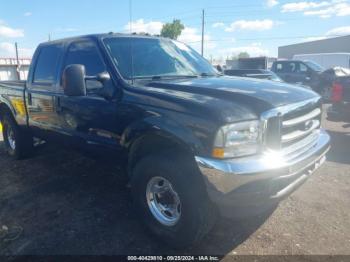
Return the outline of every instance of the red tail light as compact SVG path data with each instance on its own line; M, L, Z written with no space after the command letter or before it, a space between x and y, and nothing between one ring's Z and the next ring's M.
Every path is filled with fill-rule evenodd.
M332 89L332 93L331 100L333 102L338 102L342 101L343 95L343 86L341 84L337 83L333 83Z

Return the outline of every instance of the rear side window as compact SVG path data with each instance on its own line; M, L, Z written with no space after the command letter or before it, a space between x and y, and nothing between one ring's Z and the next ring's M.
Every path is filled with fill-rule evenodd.
M53 84L55 80L56 75L59 64L59 60L61 53L61 46L59 45L52 45L48 46L45 46L41 48L39 55L37 59L37 63L35 69L33 81L35 83L49 84Z
M281 63L277 63L276 66L276 72L283 72L283 64Z
M289 63L288 63L284 66L286 66L286 70L285 70L286 72L291 73L297 72L297 64L293 62Z

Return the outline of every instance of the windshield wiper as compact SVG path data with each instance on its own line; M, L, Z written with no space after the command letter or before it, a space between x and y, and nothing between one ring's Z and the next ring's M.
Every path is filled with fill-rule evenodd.
M199 76L195 75L155 75L153 76L137 76L133 78L136 80L151 80L153 81L165 79L183 78L196 78Z
M210 77L219 76L223 76L223 74L213 74L204 72L199 75L202 77Z

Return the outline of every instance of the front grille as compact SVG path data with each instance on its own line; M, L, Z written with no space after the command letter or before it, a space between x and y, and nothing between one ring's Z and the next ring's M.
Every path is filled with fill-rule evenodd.
M321 122L321 107L315 107L317 108L312 108L307 112L295 117L291 118L288 117L288 114L283 116L281 127L281 147L283 148L299 141L313 133L320 128Z
M320 99L313 99L311 100L286 106L275 109L267 113L265 119L266 122L264 140L267 149L278 150L282 150L283 154L288 156L288 158L293 158L309 150L316 144L321 124L322 111Z

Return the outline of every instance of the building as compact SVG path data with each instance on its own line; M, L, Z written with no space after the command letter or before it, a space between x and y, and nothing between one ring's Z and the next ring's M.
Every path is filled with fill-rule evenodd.
M230 60L226 60L226 65L227 69L267 69L271 68L273 62L277 60L276 58L268 57L251 57L247 58L239 58Z
M338 37L314 41L295 44L284 46L278 47L278 58L283 59L293 59L293 55L303 54L307 54L330 53L350 53L350 35L346 36Z
M30 62L31 64L31 59L27 58L20 58L19 61L19 67L17 64L17 60L14 58L0 58L0 81L9 80L26 80L27 78Z

